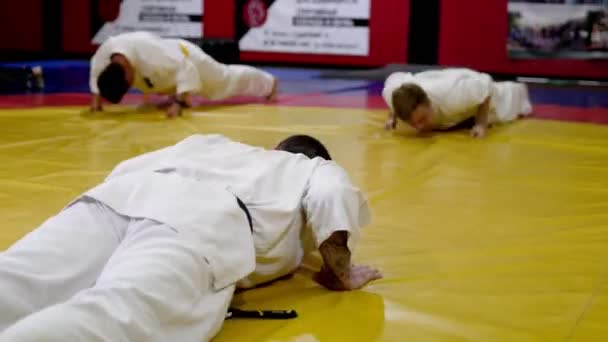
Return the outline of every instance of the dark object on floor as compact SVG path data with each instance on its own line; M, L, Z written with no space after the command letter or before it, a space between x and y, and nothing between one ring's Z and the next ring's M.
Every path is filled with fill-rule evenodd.
M275 320L292 319L298 317L296 310L242 310L230 307L226 315L226 319L240 318L257 319L270 319Z
M44 88L44 81L41 67L38 66L34 67L21 66L23 67L0 67L0 93L11 93L28 91L41 90Z

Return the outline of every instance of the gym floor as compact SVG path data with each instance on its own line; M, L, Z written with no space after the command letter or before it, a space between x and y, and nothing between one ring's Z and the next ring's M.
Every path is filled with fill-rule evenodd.
M281 81L279 100L275 104L248 103L250 99L235 99L222 103L201 102L179 119L167 121L161 111L137 108L142 95L130 94L124 106L107 106L105 114L88 114L85 63L46 63L47 92L0 96L0 217L4 223L0 231L0 250L6 248L89 187L96 185L121 160L174 143L194 133L219 133L244 142L270 148L283 137L296 133L312 134L326 143L336 161L348 170L354 182L369 196L375 221L365 229L354 259L380 268L386 277L361 291L338 293L326 291L310 280L311 270L321 262L313 256L297 274L268 286L237 294L236 302L244 309L296 309L300 318L287 321L228 320L216 341L431 341L435 340L518 341L606 341L608 332L608 178L608 88L564 86L529 86L535 111L531 118L491 129L488 137L480 141L470 138L467 131L457 131L420 138L403 125L395 133L382 130L387 111L380 96L382 82L359 79L324 79L321 70L269 68Z

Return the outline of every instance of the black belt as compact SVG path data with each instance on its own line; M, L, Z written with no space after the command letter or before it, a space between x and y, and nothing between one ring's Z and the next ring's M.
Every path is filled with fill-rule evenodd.
M239 206L244 212L246 214L249 225L251 232L253 232L253 228L252 219L249 211L245 205L239 198L235 196L238 204Z
M234 308L230 308L226 314L225 319L233 319L237 318L246 319L256 319L277 320L281 320L297 318L299 316L295 310L243 310Z
M226 319L241 318L266 319L291 319L297 317L297 312L294 310L243 310L231 307L228 310L225 317ZM246 206L239 198L235 196L239 206L244 212L246 214L249 225L251 232L253 232L253 228L252 219L249 211Z

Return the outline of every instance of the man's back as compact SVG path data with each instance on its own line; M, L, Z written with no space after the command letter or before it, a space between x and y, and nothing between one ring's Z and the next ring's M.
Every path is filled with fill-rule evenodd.
M172 173L224 188L234 194L245 203L253 219L253 234L258 260L258 271L265 274L256 274L243 286L250 286L291 272L299 265L304 254L317 247L326 233L319 230L348 229L352 227L325 227L302 230L305 223L315 220L315 211L334 211L341 215L341 196L345 193L354 206L351 210L355 216L353 226L353 241L357 238L359 226L368 223L369 215L365 199L351 183L345 171L335 163L321 158L310 159L304 155L274 150L268 150L239 143L219 135L194 135L173 146L128 160L118 165L108 178L143 170ZM309 204L316 201L324 201L323 196L339 198L335 201L327 200L327 208L319 208ZM310 242L307 246L302 240Z
M309 179L314 170L321 165L335 164L320 158L310 159L303 155L289 153L284 151L268 150L236 142L220 135L193 135L173 146L136 157L119 164L107 178L110 178L127 173L144 170L167 172L175 172L182 176L225 188L241 199L253 211L260 207L268 206L274 203L278 206L277 210L289 210L299 205Z

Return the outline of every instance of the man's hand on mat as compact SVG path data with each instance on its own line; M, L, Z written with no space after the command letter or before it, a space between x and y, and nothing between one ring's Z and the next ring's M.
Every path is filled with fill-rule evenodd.
M174 118L182 115L182 109L180 104L176 102L175 102L171 104L167 110L166 115L169 118Z
M389 116L385 124L385 129L388 130L392 130L396 129L397 121L396 117L393 113L389 113Z
M93 113L102 111L103 109L101 102L101 99L99 95L94 94L92 97L91 105L90 107L90 111Z
M366 265L351 265L348 274L347 279L341 280L336 277L333 273L326 268L322 268L320 272L316 273L313 278L317 282L321 285L333 291L345 291L361 289L363 287L373 280L381 279L383 276L379 270Z
M485 137L487 129L488 128L484 125L481 125L477 124L471 129L470 133L472 137L477 138L481 138Z
M480 106L479 105L478 111L475 117L475 126L471 130L471 136L475 138L482 138L486 135L487 127L489 123L489 115L491 100L491 96L488 96Z
M323 259L323 265L320 271L314 275L313 279L325 287L331 290L340 291L353 290L361 288L371 281L382 278L382 274L378 270L368 266L362 265L355 266L351 262L351 254L347 244L348 240L348 231L344 230L335 230L319 247L319 251Z

